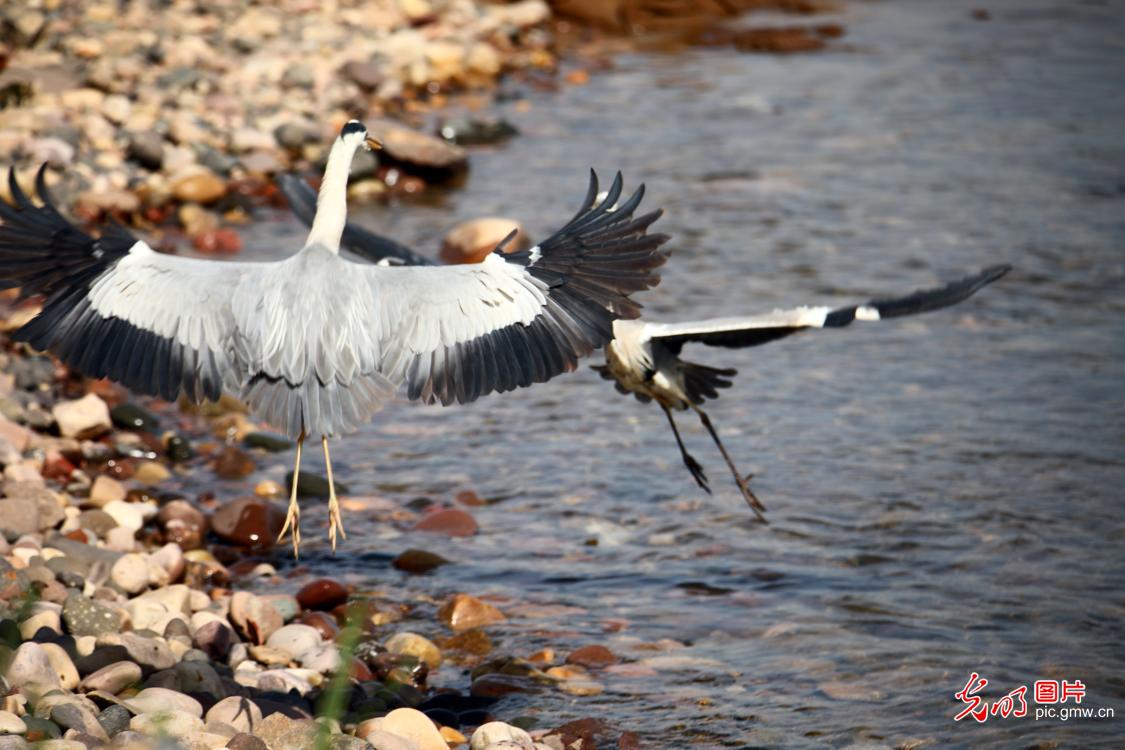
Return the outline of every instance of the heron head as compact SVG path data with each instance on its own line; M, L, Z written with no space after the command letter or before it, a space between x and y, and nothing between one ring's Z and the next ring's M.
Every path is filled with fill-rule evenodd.
M382 148L382 142L377 138L368 134L367 130L363 123L357 120L349 120L342 128L340 132L339 138L346 142L354 140L356 148L361 146L367 150L377 150Z

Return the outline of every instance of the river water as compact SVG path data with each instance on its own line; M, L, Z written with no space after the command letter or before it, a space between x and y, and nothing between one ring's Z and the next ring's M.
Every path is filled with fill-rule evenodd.
M362 511L349 515L349 537L337 558L312 540L309 575L332 574L365 588L398 587L437 599L457 590L492 597L513 616L492 631L500 651L526 656L540 646L606 645L633 665L602 677L604 694L579 698L556 692L506 697L495 709L499 717L537 716L545 726L591 715L640 734L646 748L915 747L1109 747L1125 738L1125 564L1122 507L1125 460L1125 14L1120 1L851 2L836 16L848 33L821 53L786 57L745 55L726 48L620 55L586 84L499 107L523 134L500 148L474 150L469 183L425 203L363 208L355 219L425 250L460 220L483 215L517 216L540 238L571 214L584 191L588 166L648 184L647 206L663 206L674 252L660 287L644 297L648 317L671 320L767 311L780 305L846 303L931 285L996 262L1014 263L1012 274L959 307L923 317L807 334L749 351L686 349L692 359L741 370L735 386L710 408L722 435L769 509L769 527L754 523L705 432L687 416L680 420L690 447L709 470L716 494L706 497L689 480L660 410L621 397L588 369L534 388L447 409L398 402L334 450L337 476L357 495L374 495L404 506L419 497L449 503L458 490L473 489L490 504L472 510L482 529L476 537L451 541L373 523ZM1116 708L1117 719L953 721L962 704L953 697L975 670L989 680L988 701L1037 679L1082 680L1086 706ZM390 567L389 558L409 546L430 549L456 561L427 576L406 576ZM250 235L252 254L295 245L303 231L283 215ZM464 687L468 678L446 666L436 682ZM309 538L324 511L306 501ZM263 472L281 479L287 454Z

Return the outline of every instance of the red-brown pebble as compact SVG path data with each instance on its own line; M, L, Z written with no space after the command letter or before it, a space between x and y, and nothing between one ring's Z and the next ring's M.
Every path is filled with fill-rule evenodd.
M461 593L453 596L440 608L438 615L453 631L460 632L474 628L505 621L506 617L495 607L469 595Z
M479 497L479 496L474 490L463 490L456 493L455 498L456 502L463 505L473 507L482 506L486 505L486 501Z
M468 512L455 508L449 508L436 511L425 516L414 526L414 530L441 534L451 537L466 537L474 535L479 528L474 518Z
M211 518L211 526L217 535L239 546L255 549L267 549L272 547L284 523L285 513L279 507L268 501L253 497L243 497L226 504L214 513Z
M227 446L213 461L212 468L219 477L225 479L238 479L246 477L255 470L256 465L253 459L244 451L234 446Z
M618 663L619 658L604 646L594 644L582 647L571 652L566 659L566 663L592 668L600 668Z
M335 639L340 629L335 619L330 615L324 612L316 611L304 611L297 619L298 622L313 627L318 630L324 639L330 641Z
M404 551L395 558L392 564L397 569L410 573L420 574L428 572L450 562L438 554L414 548Z
M298 602L302 608L306 609L328 611L346 602L349 594L348 589L343 585L331 579L322 578L312 581L301 588L296 595Z

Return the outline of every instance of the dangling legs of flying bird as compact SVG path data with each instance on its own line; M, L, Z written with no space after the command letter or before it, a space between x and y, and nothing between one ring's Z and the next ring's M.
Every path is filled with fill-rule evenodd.
M299 525L300 521L300 514L297 499L297 492L303 442L305 437L303 431L297 441L295 462L292 480L291 495L287 516L282 529L277 538L279 544L282 540L292 525L292 533L295 558L299 557L300 533Z
M704 470L701 465L686 449L674 420L674 416L671 409L663 404L660 404L667 417L683 459L685 465L699 486L711 495L711 490L706 476Z
M329 451L327 436L322 436L322 444L329 487L328 511L329 517L329 537L333 552L336 550L337 530L341 538L346 538L339 504L335 489Z
M696 405L690 404L691 408L698 414L703 424L711 436L729 467L744 498L754 511L760 521L768 523L763 514L765 508L749 488L746 479L740 473L722 443L707 414Z

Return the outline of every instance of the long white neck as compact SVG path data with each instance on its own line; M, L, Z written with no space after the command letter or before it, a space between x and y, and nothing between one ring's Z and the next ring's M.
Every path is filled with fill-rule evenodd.
M352 161L356 150L362 142L362 138L348 137L337 137L329 154L318 196L317 209L307 241L309 245L316 243L338 253L343 230L345 226L347 209L346 202L347 185Z

